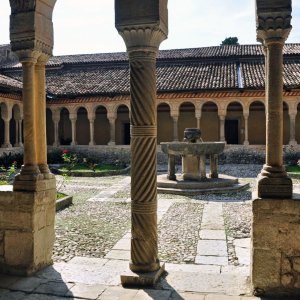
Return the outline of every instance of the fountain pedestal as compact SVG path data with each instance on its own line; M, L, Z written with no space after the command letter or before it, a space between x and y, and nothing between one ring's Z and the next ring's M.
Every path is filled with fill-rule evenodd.
M175 156L178 155L182 157L182 174L183 180L202 181L207 181L206 168L206 155L210 156L210 170L211 168L210 177L213 178L218 178L218 169L217 165L218 159L218 154L222 153L225 146L225 142L201 142L197 143L179 142L173 142L169 143L161 143L161 147L162 151L168 155L168 173L167 178L170 180L176 180L175 169Z
M192 195L202 193L219 193L237 191L248 187L248 184L240 184L237 178L222 174L218 174L218 155L223 152L225 146L225 142L199 142L191 143L183 141L185 142L179 142L161 143L161 150L168 155L168 174L159 175L157 179L158 192L163 193L187 195ZM176 175L175 160L176 155L182 157L182 173ZM206 174L206 157L210 157L210 174Z

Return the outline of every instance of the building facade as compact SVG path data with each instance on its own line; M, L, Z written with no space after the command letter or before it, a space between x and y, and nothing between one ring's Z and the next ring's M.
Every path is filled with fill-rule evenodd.
M228 145L265 145L265 108L264 59L262 45L232 45L189 49L161 50L157 62L157 105L158 143L162 142L182 140L184 128L197 127L201 129L203 141L226 141ZM101 54L59 56L51 58L47 66L47 145L55 147L69 145L101 146L106 145L130 145L130 92L128 59L126 53L105 53ZM22 121L23 117L22 92L22 69L16 58L10 50L10 46L4 44L0 49L0 108L1 112L0 127L0 144L2 149L11 149L15 147L22 147ZM284 65L283 144L299 147L300 141L300 44L287 44L284 49Z

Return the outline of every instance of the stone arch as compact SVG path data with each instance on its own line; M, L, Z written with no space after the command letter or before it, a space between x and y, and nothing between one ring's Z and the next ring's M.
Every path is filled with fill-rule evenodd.
M4 118L7 108L5 103L3 102L1 103L0 104L0 147L4 144L5 128Z
M70 145L72 140L72 130L70 117L70 113L68 109L64 107L60 110L59 130L59 141L60 145Z
M78 145L88 145L90 140L90 127L88 117L88 112L86 108L82 106L80 107L76 107L77 118L76 123L76 141Z
M241 101L232 101L227 105L225 123L225 139L228 144L241 144L244 142L245 134L245 122L243 114L243 105L239 102Z
M202 105L201 110L201 119L200 123L201 135L203 141L219 141L219 125L218 108L217 104L213 101L207 101Z
M119 145L129 145L130 143L130 126L129 109L127 105L126 104L122 104L117 107L116 108L116 116L117 116L115 125L116 127L116 144Z
M188 101L181 103L179 109L178 129L178 137L180 141L183 140L184 130L186 128L196 128L197 124L197 121L195 115L195 104L189 101Z
M157 143L159 144L162 142L169 142L173 140L173 121L171 115L171 108L169 104L165 102L162 102L157 105L157 128L159 128L159 130L157 130Z
M296 108L297 109L297 113L295 123L296 124L295 127L295 139L299 145L300 143L300 102L299 102Z
M288 103L285 101L283 101L283 143L284 145L288 145L289 144L290 136L290 125L289 108Z
M265 106L263 102L261 101L252 101L249 107L248 132L248 134L249 144L262 145L266 144L266 117Z
M46 108L46 124L47 132L46 130L47 138L47 145L53 145L55 137L54 136L54 124L52 116L53 114L51 109L50 108Z
M110 139L110 126L107 114L107 108L103 105L99 105L95 107L94 108L95 114L94 129L95 127L94 134L95 144L98 145L107 145Z

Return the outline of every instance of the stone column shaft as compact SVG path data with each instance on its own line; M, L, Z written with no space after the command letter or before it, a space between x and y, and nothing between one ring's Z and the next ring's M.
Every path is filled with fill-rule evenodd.
M173 141L178 141L178 116L172 116L173 120Z
M59 146L59 138L58 134L59 126L59 119L53 119L54 125L54 141L53 146L57 146L55 147Z
M16 118L15 121L16 126L15 131L15 147L19 147L19 122Z
M116 141L115 143L115 124L116 120L115 116L114 118L111 118L113 117L109 118L110 130L110 140L108 144L109 145L115 145Z
M36 139L36 122L35 89L35 63L31 61L22 62L23 70L23 103L24 125L24 165L20 173L26 175L28 168L29 174L38 174L39 170L37 166Z
M282 76L283 68L283 55L282 50L284 45L280 43L270 43L267 48L267 85L266 94L268 102L267 103L267 137L266 144L267 142L266 153L266 164L270 166L277 166L279 167L283 165L283 153L282 149L283 133L283 122L282 99L283 80Z
M290 139L289 143L290 145L294 145L297 144L296 139L295 141L295 136L296 120L296 115L295 113L293 114L289 114L290 120Z
M168 157L168 173L167 178L170 180L176 180L175 169L175 155L173 155L169 154Z
M245 145L249 145L248 134L248 117L249 115L244 114L245 127L244 131L245 130L244 146Z
M213 178L218 178L218 156L217 154L213 154L211 155L210 156L210 177Z
M22 120L21 118L18 122L19 132L19 145L20 147L23 146L22 137Z
M147 51L129 51L130 71L131 99L131 155L132 159L131 164L131 186L132 208L132 223L131 256L130 269L135 272L149 272L158 270L160 266L158 258L157 215L157 175L156 164L157 160L156 151L157 140L156 133L157 128L156 123L157 116L156 109L156 52Z
M219 115L220 125L220 141L223 142L225 141L225 116L221 115Z
M2 145L6 148L9 148L13 146L11 145L10 140L10 120L11 119L7 118L5 119L4 120L5 129L4 134L5 132L4 141L4 145Z
M71 145L73 146L77 144L76 139L76 127L77 115L75 114L71 115L70 113L71 126L72 130L72 138Z
M95 119L91 118L89 119L90 129L90 140L89 145L95 145L94 136L94 123Z
M200 176L201 180L206 179L206 156L204 155L200 155L200 162L199 160L200 166Z
M42 59L38 61L35 67L35 72L36 82L35 86L36 90L35 100L36 120L36 131L37 161L40 170L47 178L48 174L50 177L50 171L47 164L47 146L46 123L46 94L45 87L46 89L45 76L45 65L48 59L48 58L42 56Z

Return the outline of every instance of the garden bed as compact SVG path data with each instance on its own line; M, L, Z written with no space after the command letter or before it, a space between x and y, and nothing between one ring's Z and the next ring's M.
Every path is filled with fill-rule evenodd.
M78 164L71 170L62 167L58 168L53 168L52 166L51 170L55 173L59 175L64 175L78 177L100 177L107 176L120 175L127 174L130 170L130 166L123 168L119 166L109 165L100 165L96 167L94 171L89 168L83 164Z
M286 168L289 176L293 178L300 179L300 166L289 166Z

